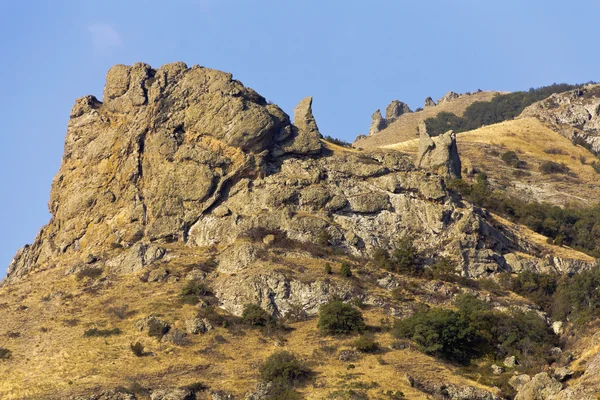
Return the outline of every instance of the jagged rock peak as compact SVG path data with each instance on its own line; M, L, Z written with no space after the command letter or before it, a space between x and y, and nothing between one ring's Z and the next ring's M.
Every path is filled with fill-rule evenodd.
M312 104L313 100L312 95L303 99L296 107L294 113L294 125L301 131L313 136L320 138L321 136L315 119L312 112Z
M461 178L461 163L456 142L456 135L453 131L449 131L441 135L434 137L429 136L425 122L421 121L419 125L419 149L416 162L417 167L435 171L444 176L451 178Z
M375 134L379 132L387 127L387 123L385 119L383 118L380 110L378 109L373 113L371 126L369 131L369 135L371 135Z
M431 97L427 97L424 102L424 109L436 106L436 104Z
M386 108L386 120L388 124L392 122L398 118L402 115L408 113L413 113L409 106L405 103L397 100L393 100Z
M141 243L163 243L186 239L190 227L224 195L230 182L263 174L267 160L286 155L312 155L321 152L321 143L318 136L292 126L289 118L277 105L271 104L253 90L233 79L231 74L198 66L190 68L180 62L153 69L148 64L138 63L132 66L116 65L107 74L103 103L90 95L77 100L71 112L65 143L62 165L52 185L49 204L52 220L41 231L33 244L18 252L9 269L9 275L22 276L36 265L47 262L68 251L73 251L84 259L93 252L112 246L128 248ZM144 264L146 247L140 247L136 257Z
M437 103L438 105L446 102L451 101L460 97L460 95L452 91L450 91L441 98L439 99Z

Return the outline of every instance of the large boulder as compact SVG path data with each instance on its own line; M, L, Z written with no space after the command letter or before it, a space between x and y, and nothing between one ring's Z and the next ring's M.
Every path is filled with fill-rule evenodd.
M562 385L547 373L543 372L536 375L528 382L521 386L514 400L547 400L559 393L562 389Z

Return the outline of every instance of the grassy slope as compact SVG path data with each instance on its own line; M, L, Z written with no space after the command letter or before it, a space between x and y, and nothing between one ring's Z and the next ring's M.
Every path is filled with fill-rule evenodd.
M394 339L389 333L377 333L376 338L386 349L382 354L361 356L353 370L347 370L348 363L337 360L339 350L352 348L353 337L332 338L319 336L315 319L291 324L293 331L270 336L248 327L218 328L204 335L191 335L191 345L184 347L162 343L135 329L135 321L151 313L160 314L162 319L173 323L173 327L183 329L184 320L194 317L198 310L195 306L181 305L177 296L184 283L143 283L136 274L123 276L104 276L97 280L78 280L74 275L66 276L61 269L50 269L33 273L25 280L0 289L0 308L3 323L0 327L0 346L12 350L12 359L0 362L0 399L61 399L83 391L93 392L103 388L128 387L134 382L153 388L185 385L201 381L215 390L225 390L240 396L254 387L258 379L257 365L274 351L284 349L293 351L311 364L316 374L315 384L308 384L302 391L308 399L322 399L334 390L347 389L354 382L377 382L378 386L368 392L374 398L385 390L402 390L410 399L425 399L424 394L410 387L401 377L406 373L433 380L480 386L455 374L456 369L413 350L393 350L389 348ZM170 261L168 267L175 274L207 258L199 249L172 249L172 253L183 252L183 256ZM323 260L294 258L285 264L302 263L304 272L293 271L297 278L313 279L324 278ZM105 329L120 328L123 333L105 338L84 338L84 331L94 327ZM388 317L381 309L371 308L363 311L368 324L378 326L382 317ZM133 314L122 320L108 312L109 307L128 305ZM130 343L140 341L153 356L135 357L129 349ZM360 282L370 292L390 297L390 293L367 282ZM335 352L331 355L323 351L325 346L334 346ZM282 269L281 265L260 265L260 268ZM22 336L9 339L8 332L18 332ZM340 266L334 263L334 273ZM336 275L331 279L342 279Z
M476 101L489 101L500 92L481 92L468 95L464 95L458 98L421 111L402 115L398 120L394 121L390 126L378 133L356 141L353 145L359 148L372 148L385 146L413 139L418 136L417 129L419 123L425 119L434 117L441 112L449 112L461 116L469 105Z
M492 182L505 189L507 193L531 200L544 201L560 205L571 203L591 205L597 203L600 190L600 177L589 164L596 157L583 147L573 145L571 141L562 136L533 117L505 122L458 134L457 139L459 151L464 167L473 168L485 171ZM526 171L532 176L514 177L515 169L505 164L499 157L506 151L515 151L520 159L527 162ZM562 174L544 175L539 172L539 165L544 161L552 161L566 164L573 173L568 175ZM418 146L418 138L386 147L409 153L416 154ZM549 154L543 151L550 148L558 149L567 154ZM581 156L587 160L585 165L580 162Z

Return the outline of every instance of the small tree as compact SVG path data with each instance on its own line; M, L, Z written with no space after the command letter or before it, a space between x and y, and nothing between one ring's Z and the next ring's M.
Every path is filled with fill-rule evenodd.
M343 277L348 278L352 277L353 274L352 273L351 267L348 263L344 262L345 263L342 263L340 270L340 275Z
M318 327L323 334L332 335L341 334L345 334L364 331L366 327L361 312L350 305L339 301L332 301L321 306Z

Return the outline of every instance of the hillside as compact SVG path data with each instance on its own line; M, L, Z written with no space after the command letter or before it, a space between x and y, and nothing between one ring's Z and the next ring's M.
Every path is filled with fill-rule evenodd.
M435 106L427 107L420 111L403 114L386 128L379 132L362 138L358 138L353 144L354 147L367 149L385 146L417 138L418 134L417 129L419 122L436 116L441 112L446 112L461 116L470 104L478 101L487 102L500 92L476 92L474 93L462 95L457 98L441 102Z
M597 158L590 151L581 146L575 145L568 139L556 132L545 124L533 118L517 119L458 134L457 140L463 164L469 171L485 171L494 187L502 190L510 195L530 201L542 200L553 204L564 205L573 203L587 205L595 205L600 192L599 175L590 164ZM564 164L568 167L568 173L545 174L539 171L541 164L548 161ZM418 148L418 138L385 147L416 155ZM520 167L511 166L502 160L502 155L510 151L515 152L520 160L527 163Z
M90 95L77 100L70 115L62 164L51 188L49 207L52 217L33 242L17 252L0 287L0 399L155 400L433 399L472 400L594 399L598 385L596 339L591 335L600 307L597 292L600 275L595 259L477 205L453 186L463 170L490 170L489 180L500 189L527 199L526 184L559 204L573 198L582 202L596 190L593 168L579 161L590 153L534 119L521 119L458 135L429 136L421 123L420 142L408 141L389 148L370 149L346 148L321 139L309 96L297 105L293 118L227 73L177 62L155 69L141 62L133 66L117 65L109 70L102 101ZM560 179L538 175L538 163L545 158L564 162L571 172ZM529 172L531 181L510 188L505 177L514 170ZM527 165L508 168L500 152L513 149ZM464 96L438 105L458 103Z

